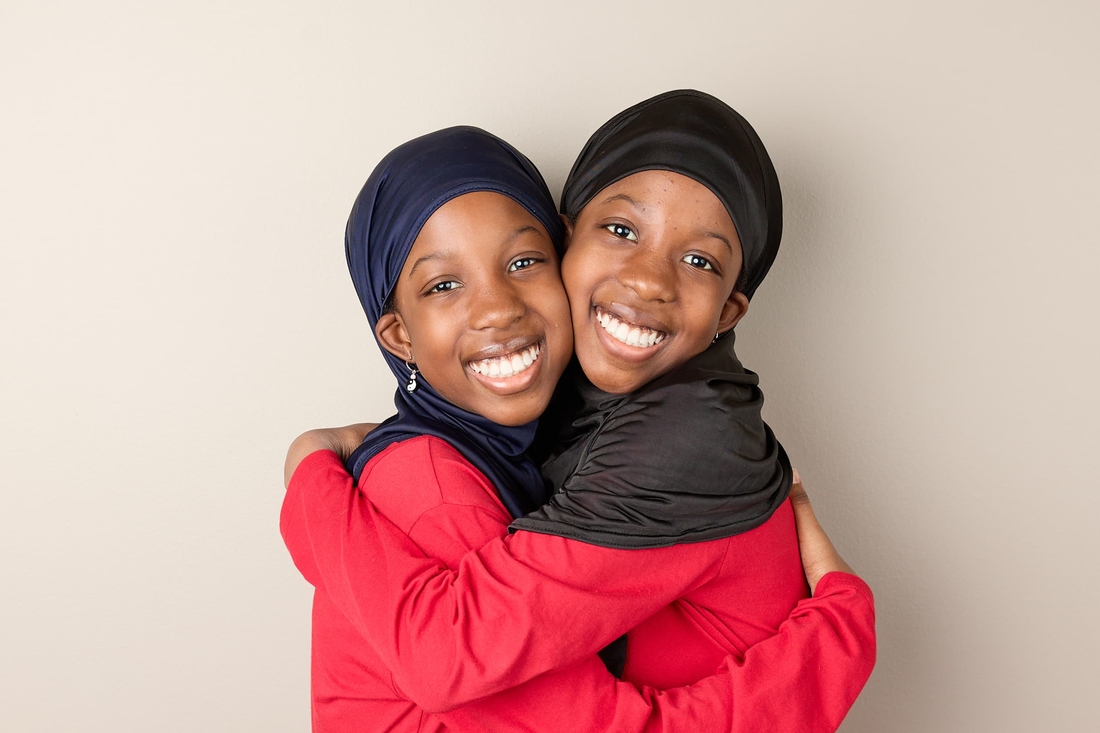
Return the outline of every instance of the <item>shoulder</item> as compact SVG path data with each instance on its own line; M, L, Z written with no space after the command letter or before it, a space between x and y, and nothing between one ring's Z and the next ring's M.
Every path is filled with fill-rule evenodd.
M449 443L435 436L420 436L390 445L367 464L360 479L359 488L385 515L406 531L425 514L446 505L479 506L490 510L501 507L494 486Z

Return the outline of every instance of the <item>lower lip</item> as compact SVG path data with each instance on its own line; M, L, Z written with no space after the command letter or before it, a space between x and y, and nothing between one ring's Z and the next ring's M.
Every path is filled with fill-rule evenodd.
M623 361L637 363L643 362L651 358L667 344L670 338L667 334L662 340L651 346L643 347L630 346L617 339L604 329L597 319L594 307L591 312L591 323L597 334L597 338L606 351L615 357Z
M503 396L511 395L525 390L530 387L541 371L542 364L545 358L546 348L545 343L540 343L540 356L524 371L508 377L493 377L475 372L472 368L467 367L467 372L479 383L495 394Z

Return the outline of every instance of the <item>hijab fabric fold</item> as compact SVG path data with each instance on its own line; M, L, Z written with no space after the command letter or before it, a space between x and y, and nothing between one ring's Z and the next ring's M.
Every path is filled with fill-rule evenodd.
M790 460L761 415L763 399L756 374L743 368L734 351L734 335L730 331L685 364L632 393L618 396L598 390L574 367L571 397L566 382L556 398L576 401L556 427L543 425L559 439L542 468L556 491L546 506L512 523L512 528L555 534L609 547L637 549L724 538L761 526L788 496L792 479ZM648 170L670 170L706 184L725 206L738 232L744 255L742 291L751 297L775 259L782 231L782 207L778 178L761 141L746 120L720 100L695 90L680 90L658 95L618 114L597 131L582 150L565 184L560 210L573 220L602 189L632 174Z
M453 198L475 191L492 191L512 198L540 221L560 251L563 230L548 189L536 166L508 143L476 127L452 127L419 137L396 148L377 165L356 200L346 227L345 248L351 277L373 332L392 294L409 253L423 225L436 210ZM396 414L370 433L345 464L357 481L369 460L393 443L421 435L440 437L455 448L493 483L512 517L522 516L545 502L547 490L538 468L527 454L535 435L536 422L508 428L447 402L420 374L415 392L405 391L409 367L378 344L399 385L395 395Z
M762 525L788 496L792 479L791 465L785 451L760 415L763 399L756 374L743 368L734 353L732 333L676 370L630 394L620 395L599 391L576 368L571 375L581 406L558 434L558 446L543 464L543 473L556 490L544 507L513 522L510 527L567 537L606 547L640 549L726 538Z

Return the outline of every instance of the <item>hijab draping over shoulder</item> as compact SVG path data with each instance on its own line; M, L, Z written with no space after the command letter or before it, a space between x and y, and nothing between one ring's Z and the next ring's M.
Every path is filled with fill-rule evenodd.
M742 366L735 353L732 331L678 369L627 395L602 393L575 368L555 399L575 402L572 409L565 407L554 429L558 440L542 470L557 490L545 507L513 523L512 527L569 537L608 547L645 548L730 537L762 525L788 496L792 477L788 456L760 415L763 399L756 375ZM719 99L686 89L659 95L618 114L591 137L575 163L563 190L562 211L574 221L582 208L603 188L631 174L647 170L671 170L703 183L723 202L736 228L744 251L744 293L751 296L774 261L780 241L782 220L780 188L774 168L758 136L743 118Z
M546 184L533 164L509 144L482 130L471 127L453 127L419 137L396 148L377 165L356 200L346 227L345 243L348 266L359 297L373 331L394 290L407 257L423 225L438 208L460 195L477 191L497 192L513 199L540 221L559 249L564 232ZM421 376L415 393L399 387L394 396L398 413L370 432L346 464L357 481L368 461L392 443L420 435L432 435L447 441L491 481L514 518L542 505L546 498L545 482L527 452L535 435L536 423L507 428L453 405L441 396ZM382 354L400 386L406 382L410 371L403 361L382 348Z

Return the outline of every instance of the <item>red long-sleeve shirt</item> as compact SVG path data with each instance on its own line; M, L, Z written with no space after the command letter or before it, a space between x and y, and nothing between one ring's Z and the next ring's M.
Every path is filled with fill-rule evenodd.
M436 438L423 437L392 445L366 466L357 491L335 454L319 451L302 462L289 487L282 518L282 531L295 562L317 590L314 611L313 691L316 730L393 730L419 730L445 724L463 730L754 730L763 725L796 730L835 730L866 680L874 661L873 606L868 588L855 576L831 573L819 585L818 597L806 599L790 510L786 506L761 528L730 539L649 550L611 550L553 536L522 532L506 537L508 516L491 485L450 446ZM689 683L712 674L729 652L726 668L690 689L659 693L645 686L640 690L609 675L593 652L631 628L625 678L659 687Z

